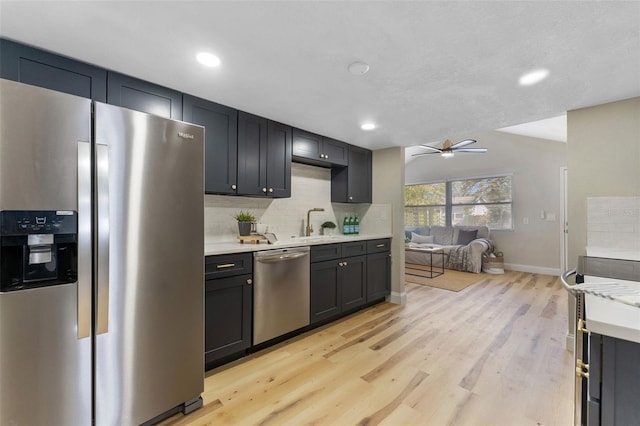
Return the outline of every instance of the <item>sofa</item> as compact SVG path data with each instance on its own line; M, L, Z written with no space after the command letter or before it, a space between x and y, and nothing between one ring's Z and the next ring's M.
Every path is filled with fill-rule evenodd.
M422 227L405 227L406 244L405 249L405 264L422 265L430 267L444 267L449 269L477 273L482 272L482 257L483 253L489 254L494 250L489 230L486 226L424 226ZM444 256L431 256L418 250L422 248L437 248L443 248ZM435 265L430 265L432 257Z

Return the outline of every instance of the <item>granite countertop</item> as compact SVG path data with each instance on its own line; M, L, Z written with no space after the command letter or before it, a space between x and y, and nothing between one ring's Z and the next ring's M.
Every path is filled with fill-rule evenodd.
M375 235L358 235L348 236L342 235L326 236L297 237L280 239L274 244L269 244L265 241L257 244L245 243L241 243L237 241L222 242L209 244L205 244L204 252L205 256L258 251L295 247L348 242L388 238L392 236L388 234L377 234Z

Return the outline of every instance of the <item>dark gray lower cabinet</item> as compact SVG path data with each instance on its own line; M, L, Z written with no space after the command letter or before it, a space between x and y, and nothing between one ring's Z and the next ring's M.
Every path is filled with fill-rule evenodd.
M210 369L230 360L244 356L252 341L252 305L253 297L252 274L252 253L247 253L215 256L207 256L205 262L205 369Z
M640 417L640 343L615 338L594 333L590 333L589 352L589 376L588 383L589 393L586 424L590 426L599 425L626 425L637 424Z
M391 258L389 252L367 254L367 294L366 301L369 302L386 297L390 294L391 268Z
M364 255L362 256L351 257L342 259L342 265L340 270L341 286L341 303L342 313L360 307L366 303L366 295L367 275L366 271L367 259Z
M205 281L205 364L210 365L216 361L245 350L251 345L251 324L252 286L248 283L251 279L251 274Z
M310 320L311 324L331 319L356 310L371 302L378 301L390 294L390 238L361 241L311 246L310 306Z
M310 290L310 322L312 323L332 318L363 305L366 301L366 256L356 256L319 262L311 264Z
M339 275L340 270L336 260L329 260L310 264L310 322L313 323L331 318L340 314L341 310L341 291Z

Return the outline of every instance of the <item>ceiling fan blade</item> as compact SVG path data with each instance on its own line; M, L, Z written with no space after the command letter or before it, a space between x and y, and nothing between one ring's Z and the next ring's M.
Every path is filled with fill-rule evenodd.
M467 139L457 142L457 143L452 145L450 148L455 150L463 147L477 142L476 140L471 139Z
M424 148L429 149L434 151L434 153L438 153L442 152L442 149L437 148L426 145L419 145L420 148Z
M428 155L433 154L440 154L440 152L432 151L434 152L428 152L412 154L411 156L413 157L418 156Z
M455 152L460 152L479 153L485 153L487 152L487 148L464 148L460 149L456 149Z

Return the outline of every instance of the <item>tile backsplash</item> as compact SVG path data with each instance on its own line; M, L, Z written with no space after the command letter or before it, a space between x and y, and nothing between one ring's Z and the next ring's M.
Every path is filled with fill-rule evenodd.
M308 210L314 208L324 208L324 212L311 212L311 223L314 229L313 235L320 235L320 224L326 221L332 221L339 226L334 232L339 233L344 215L357 214L360 220L360 234L391 234L391 206L384 204L353 204L331 203L331 169L292 163L292 190L290 198L274 199L250 197L215 195L205 195L204 209L205 213L205 244L237 240L237 224L233 216L239 210L249 210L256 216L258 223L268 225L269 231L274 233L281 240L294 236L304 235Z
M597 247L630 250L640 250L640 197L592 197L587 199L587 246L592 247Z

